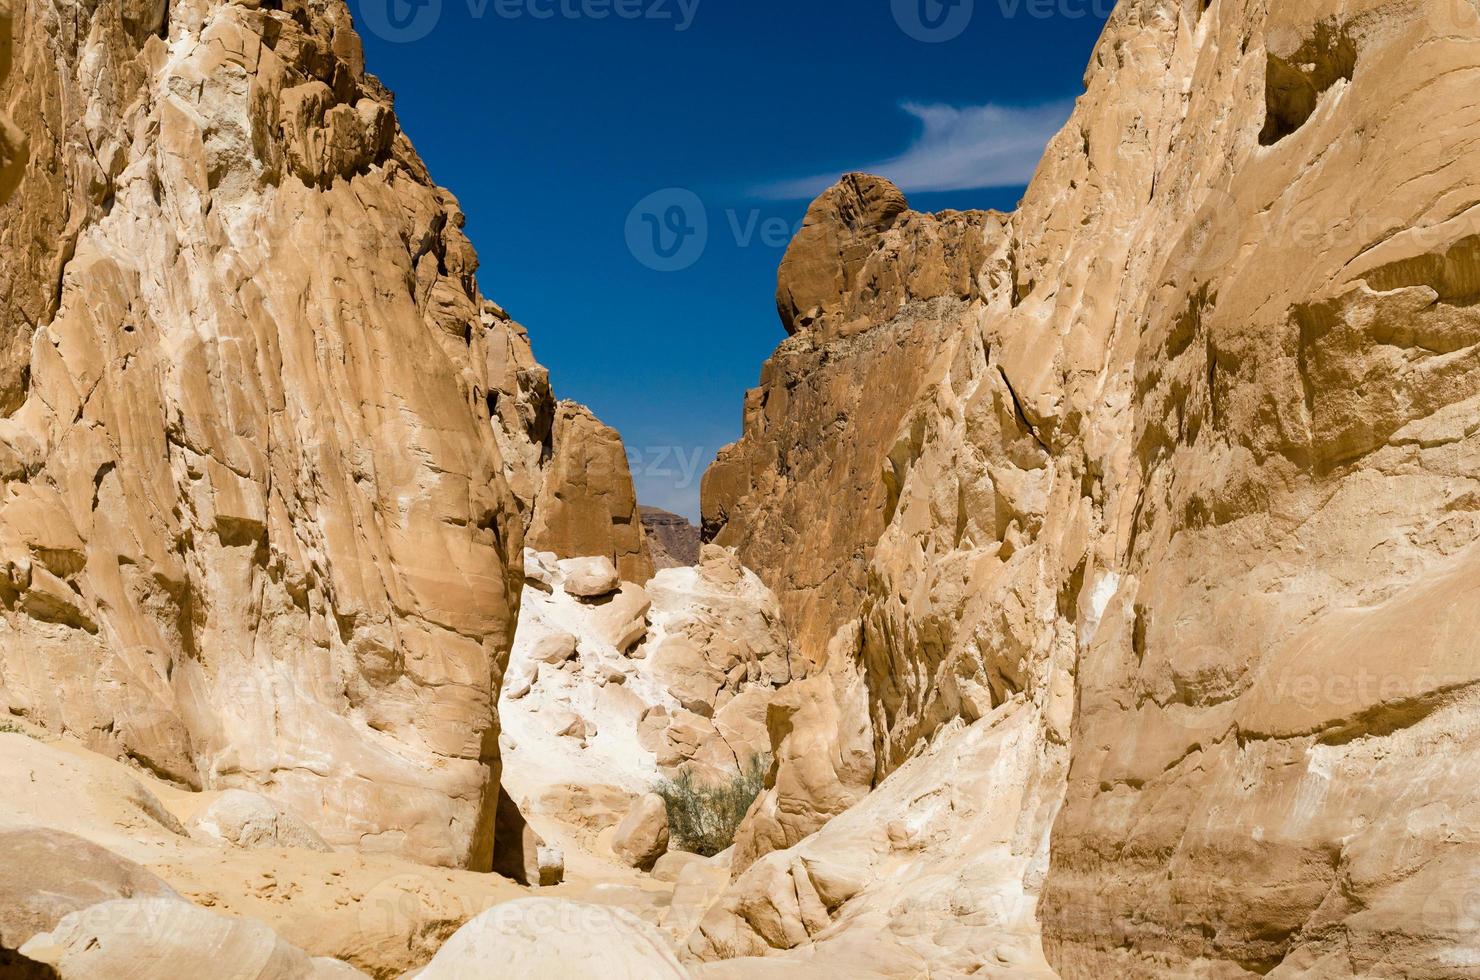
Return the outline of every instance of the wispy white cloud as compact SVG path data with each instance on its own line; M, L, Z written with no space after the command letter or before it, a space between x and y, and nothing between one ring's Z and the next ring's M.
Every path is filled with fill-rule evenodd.
M954 191L1027 185L1051 137L1065 124L1073 108L1072 100L1025 107L1015 107L992 104L959 107L942 104L902 103L901 108L921 122L923 131L906 151L890 158L861 164L850 164L841 170L805 178L783 180L756 188L756 194L767 199L784 200L811 198L832 184L844 170L859 170L887 177L907 192Z

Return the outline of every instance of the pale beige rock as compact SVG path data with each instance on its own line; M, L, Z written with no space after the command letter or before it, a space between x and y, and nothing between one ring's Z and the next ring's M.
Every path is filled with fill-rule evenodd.
M563 574L562 587L569 595L586 599L597 599L610 595L619 588L620 582L617 569L609 557L598 557L566 559L559 564Z
M528 899L504 904L476 918L459 930L418 976L420 980L483 980L493 974L544 979L589 976L625 980L684 980L688 975L657 932L639 919L623 910L554 899Z
M662 796L650 792L637 800L617 827L612 838L612 851L628 865L644 870L651 870L657 861L668 849L670 836L666 804Z
M319 851L333 850L313 828L266 797L242 790L226 790L196 814L187 826L192 833L247 848L301 848Z
M650 597L644 589L632 583L624 582L617 594L607 602L595 608L591 617L592 631L604 644L621 652L628 652L648 634L648 614L652 604Z
M141 866L71 834L37 827L0 832L0 975L22 978L43 975L40 963L21 963L17 951L29 938L52 929L68 914L108 900L139 897L179 897L165 882Z
M875 795L943 734L1019 703L1031 739L1016 842L985 838L975 859L997 869L963 886L966 905L1019 894L1042 915L1045 958L1065 977L1303 976L1436 977L1472 974L1477 949L1452 883L1473 877L1471 757L1476 743L1468 639L1478 530L1474 258L1476 160L1461 149L1476 111L1465 87L1480 24L1472 3L1121 3L1109 20L1070 122L1052 142L1019 210L1011 216L934 219L992 229L985 250L886 261L901 285L860 272L859 253L886 252L906 215L887 191L852 178L822 201L783 278L783 314L792 329L747 405L747 433L706 478L706 525L773 585L809 659L835 627L859 620L847 662L863 681L866 707L841 710L873 743ZM779 851L758 859L725 898L713 956L752 936L805 968L878 956L873 972L919 973L920 962L867 939L868 893L820 917ZM986 964L996 924L925 904L915 926ZM908 820L881 820L885 844L915 853ZM790 841L776 806L773 830L755 833L752 855ZM821 845L868 797L792 849ZM909 341L938 310L951 320L922 345ZM799 800L822 799L836 784L824 771L817 794L799 778ZM879 408L859 417L854 377Z
M530 661L535 664L561 665L574 658L577 653L577 638L572 634L561 632L555 632L542 637L534 644L530 654Z
M568 559L595 555L610 558L623 580L643 585L653 574L625 449L619 435L596 418L587 407L563 400L556 408L553 432L553 455L545 467L541 494L536 502L529 537L530 546Z
M317 964L301 950L288 944L262 924L213 914L174 897L114 899L66 915L52 931L35 936L22 947L22 955L53 967L60 980L183 980L204 976L229 980L313 980L344 975L338 965Z

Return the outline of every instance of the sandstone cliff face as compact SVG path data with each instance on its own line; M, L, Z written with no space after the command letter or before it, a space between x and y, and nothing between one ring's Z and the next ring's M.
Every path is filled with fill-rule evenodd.
M720 458L706 485L706 525L766 575L809 642L856 615L831 644L810 731L780 731L773 785L750 815L750 866L690 943L701 957L810 946L815 964L888 888L869 884L842 903L782 902L784 895L835 897L838 866L821 867L814 831L875 785L886 792L912 754L1012 716L1032 737L1010 755L1024 822L989 846L1002 860L935 905L936 955L965 955L993 900L1020 894L1037 903L1047 960L1064 976L1473 976L1477 962L1467 910L1477 848L1464 814L1478 803L1465 762L1474 753L1469 589L1476 579L1480 328L1473 307L1480 163L1465 149L1476 109L1467 88L1480 50L1480 17L1469 2L1140 2L1123 3L1105 28L1073 119L1051 144L1020 210L991 222L1000 229L967 274L979 284L940 341L887 436L834 420L804 398L827 383L838 358L808 337L867 246L829 248L833 264L791 260L783 268L783 319L798 331L770 362L762 389L747 401L747 436ZM798 236L797 250L894 228L865 214L903 214L887 190L859 195L852 177L818 203L837 216L833 232ZM817 550L856 555L866 572L810 601L793 587ZM918 353L881 347L851 372L865 379L920 371ZM810 449L829 438L837 470L858 473L860 496L839 492ZM845 849L844 869L876 868L882 841ZM857 336L900 328L873 309ZM795 750L798 738L850 753ZM836 207L838 196L888 205Z
M655 569L648 551L624 445L618 433L598 420L586 407L565 400L557 406L554 419L552 456L545 467L529 533L529 546L565 558L596 556L611 558L623 580L643 584L651 578Z
M1112 545L1122 581L1081 664L1072 768L1042 910L1047 951L1067 977L1127 970L1145 975L1472 976L1479 970L1471 899L1480 846L1466 813L1475 809L1474 627L1480 472L1480 316L1477 312L1480 162L1467 148L1478 110L1470 84L1480 60L1480 17L1471 3L1306 3L1214 5L1199 21L1148 5L1123 10L1116 23L1155 42L1144 58L1187 96L1146 130L1172 152L1155 168L1152 198L1115 312L1137 332L1134 357L1116 357L1133 410L1122 440L1129 458Z
M27 142L23 134L4 112L0 112L0 205L6 201L19 183L27 154ZM4 84L11 70L13 25L12 0L0 0L0 86Z
M0 696L10 709L190 786L261 788L318 827L331 842L396 851L436 864L487 866L498 769L495 699L517 612L523 523L497 443L513 439L491 393L506 389L512 325L480 299L456 201L433 183L397 125L389 95L366 73L347 9L333 0L290 1L279 8L201 0L96 5L30 0L19 8L17 70L1 97L33 142L23 190L0 212L0 316L10 325L0 357L0 389L8 416L0 424L0 638Z
M803 229L782 263L777 300L785 327L792 335L763 367L760 387L746 395L744 437L722 451L702 482L704 538L732 548L778 593L800 651L817 660L836 629L855 615L862 596L871 549L892 516L895 490L879 478L905 413L941 370L941 350L972 316L972 306L991 285L987 258L1003 244L1001 216L987 214L924 215L909 211L897 188L876 178L852 174L810 207Z

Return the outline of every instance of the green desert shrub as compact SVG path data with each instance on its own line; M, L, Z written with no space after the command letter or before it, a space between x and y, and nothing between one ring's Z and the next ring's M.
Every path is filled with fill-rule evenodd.
M671 841L674 849L711 857L732 846L738 825L762 790L770 761L763 757L755 757L735 776L716 783L698 782L689 771L682 772L676 779L664 779L653 789L666 803Z

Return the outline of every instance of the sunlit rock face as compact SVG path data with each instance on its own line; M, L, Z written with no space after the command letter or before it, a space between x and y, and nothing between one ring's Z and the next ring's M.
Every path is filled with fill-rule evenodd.
M618 432L602 423L586 406L563 400L555 408L549 457L543 468L541 490L535 503L529 535L530 546L567 559L594 556L610 558L623 580L644 584L654 575L654 564L648 548L624 444Z
M390 95L366 72L347 8L333 0L264 5L188 0L93 5L31 0L16 7L18 52L0 97L32 141L23 184L0 212L0 313L10 328L0 346L0 564L0 699L11 709L189 786L259 788L310 820L331 843L394 851L435 864L487 866L498 775L496 695L517 614L523 532L540 452L539 378L521 331L476 292L474 257L455 200L435 185L396 122Z
M1085 77L1086 90L1014 215L913 216L887 185L852 176L818 200L782 271L781 310L790 331L747 403L746 437L723 454L705 483L706 532L734 545L776 590L810 657L825 661L774 736L777 769L741 834L740 875L689 946L702 957L784 950L819 964L898 887L867 884L888 849L912 845L837 821L908 780L949 740L1012 720L1011 776L994 791L1020 794L1023 821L985 848L927 847L942 872L908 897L923 918L899 942L901 976L942 955L965 963L1004 897L1022 896L1037 908L1045 960L1063 976L1457 976L1477 969L1464 883L1479 873L1474 811L1473 587L1480 564L1480 318L1477 314L1480 160L1462 149L1479 110L1467 84L1480 49L1480 15L1469 2L1124 2L1111 18ZM894 278L839 301L902 230L928 220L974 228L964 278L955 272L962 250L890 256ZM911 308L900 292L955 311L920 353L896 337ZM965 841L984 802L946 765L935 796L957 794ZM842 305L851 331L842 347L827 312ZM852 407L898 413L875 430Z
M15 189L23 172L27 151L27 142L24 135L6 115L0 112L0 204L4 203ZM0 0L0 85L4 84L11 69L12 52L13 16L12 7L14 0Z

